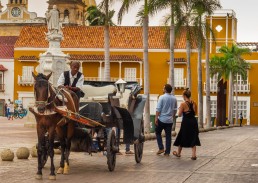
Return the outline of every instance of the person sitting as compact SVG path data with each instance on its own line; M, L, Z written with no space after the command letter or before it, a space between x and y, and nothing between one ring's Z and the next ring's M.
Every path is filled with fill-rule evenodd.
M75 92L79 100L80 100L81 97L84 97L84 94L82 90L81 89L83 85L84 79L84 75L80 72L79 71L80 67L80 63L77 61L72 61L70 64L70 71L66 71L61 74L58 80L57 85L59 88L64 87Z

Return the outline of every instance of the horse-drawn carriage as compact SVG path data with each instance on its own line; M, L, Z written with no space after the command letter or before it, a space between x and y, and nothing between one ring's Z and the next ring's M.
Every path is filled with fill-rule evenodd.
M45 105L52 105L52 102L55 115L61 116L57 121L55 126L65 126L65 124L74 123L74 131L73 136L71 139L71 149L75 151L80 151L87 152L90 154L101 151L106 154L108 167L109 171L113 171L116 164L116 155L119 150L119 146L121 143L134 145L135 159L137 163L141 162L143 151L144 136L143 129L143 112L146 99L146 95L139 95L141 88L139 85L135 84L131 89L127 89L127 93L129 93L124 101L127 101L120 105L121 96L116 96L114 84L112 93L110 89L102 98L97 96L93 97L87 97L87 89L83 90L86 94L79 104L79 111L74 111L62 105L57 105L49 100L44 101ZM39 169L43 167L47 160L48 155L51 157L51 172L50 176L56 176L52 171L53 156L50 149L54 147L57 148L63 142L56 141L50 145L53 139L49 138L49 131L48 136L44 136L44 142L41 143L40 153L38 153L40 161ZM54 90L57 90L48 83L47 87L51 87L46 90L51 93L51 89L55 95L54 99L64 103L65 98L69 99L69 94ZM98 87L90 86L91 89L105 91L104 87ZM42 103L42 99L36 99L36 102ZM38 171L37 175L41 174L40 178L42 178L42 172ZM64 156L69 153L70 152L64 151ZM29 110L37 115L33 109ZM38 78L34 77L36 81L36 83ZM39 89L34 87L34 90ZM40 119L36 121L39 123Z

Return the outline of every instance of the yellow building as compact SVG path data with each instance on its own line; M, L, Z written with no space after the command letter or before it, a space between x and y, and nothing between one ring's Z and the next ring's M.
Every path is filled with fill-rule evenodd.
M100 27L67 26L63 29L64 39L61 44L62 51L70 55L70 60L79 60L82 64L82 70L86 80L100 80L103 78L104 56L104 29ZM116 80L122 78L127 81L137 81L142 85L144 76L143 67L142 27L110 27L110 45L111 79ZM34 71L38 63L39 54L45 52L48 46L48 42L44 38L44 32L47 31L45 26L35 27L23 27L19 38L15 45L14 57L15 57L15 72L14 81L18 84L14 86L14 99L21 99L26 105L33 97L33 80L30 71ZM160 95L169 75L169 51L168 47L165 43L165 31L164 27L149 27L149 43L150 93L155 96ZM243 112L244 123L254 125L258 124L258 114L256 111L258 104L258 95L256 91L258 88L255 84L255 72L257 72L258 54L254 53L246 58L253 66L249 72L247 81L243 81L240 76L236 79L239 84L239 112ZM236 38L237 32L237 20L234 11L230 10L225 11L223 10L207 18L215 33L217 39L216 43L211 40L210 47L210 51L211 55L217 54L218 48L223 45L229 45L237 42ZM175 92L179 105L182 101L182 92L184 87L186 87L186 77L187 73L186 62L186 40L185 31L181 31L179 37L177 37L175 45ZM193 100L197 101L197 49L193 46L191 53L192 86ZM212 116L216 116L216 111L217 77L211 79L211 85L212 95L211 100ZM206 110L205 95L205 54L203 51L203 79L204 115ZM246 43L237 43L242 47Z

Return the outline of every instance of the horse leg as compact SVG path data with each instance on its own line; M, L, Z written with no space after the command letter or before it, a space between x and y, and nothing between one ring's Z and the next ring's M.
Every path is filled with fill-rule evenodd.
M57 171L57 174L63 174L64 170L64 166L65 154L65 149L66 147L65 142L65 138L64 133L62 127L57 127L56 130L58 136L60 141L61 149L61 155L60 166Z
M55 130L55 126L51 126L53 127L50 127L48 131L49 135L49 147L48 152L51 159L51 171L49 177L50 180L56 180L55 170L54 161L54 144Z
M65 157L65 162L66 160L64 168L64 174L69 174L69 158L71 145L71 141L74 134L75 126L74 127L74 122L69 122L67 125L67 135L66 142Z
M35 178L39 180L42 179L42 167L43 169L42 160L43 146L45 143L45 131L43 127L39 125L37 125L37 129L38 141L38 146L37 150L38 158L38 170Z

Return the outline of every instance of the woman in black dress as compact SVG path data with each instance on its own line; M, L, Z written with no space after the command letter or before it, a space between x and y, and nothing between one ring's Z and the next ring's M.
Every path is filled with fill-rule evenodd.
M189 89L185 89L183 93L183 98L185 102L181 103L178 114L179 117L183 116L183 120L182 121L180 130L176 139L174 143L174 146L178 146L178 152L174 151L173 154L174 155L178 157L182 156L181 155L181 152L183 147L189 148L190 146L192 149L192 155L191 160L196 160L197 159L196 154L196 146L200 146L199 133L198 127L198 123L195 117L196 109L197 107L195 102L190 99L191 95L191 93Z

